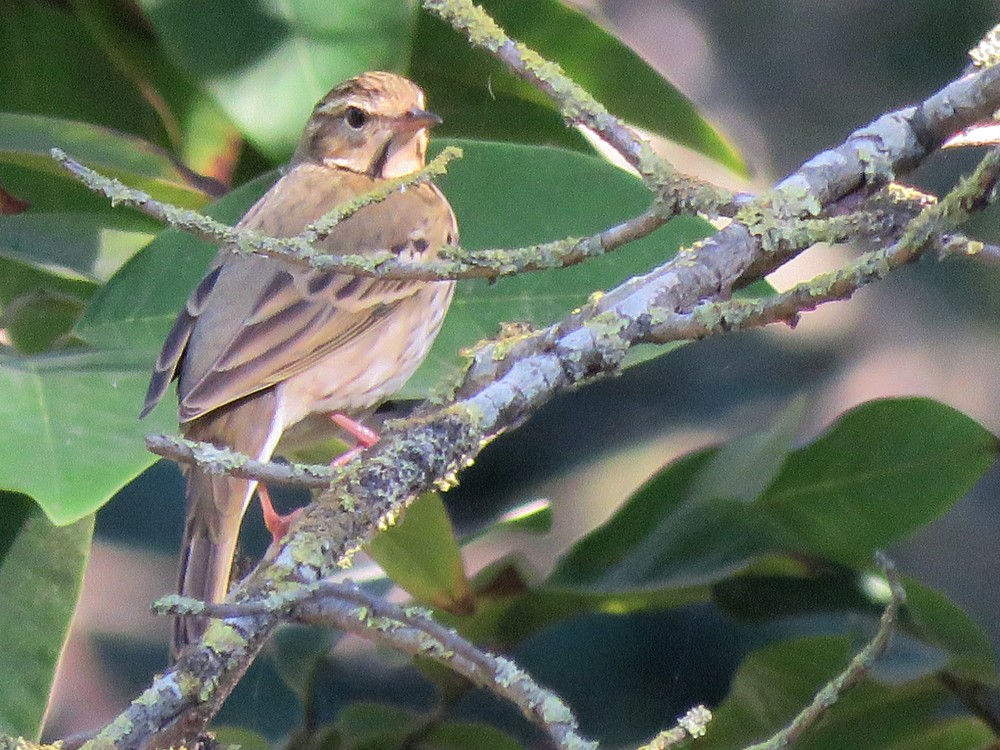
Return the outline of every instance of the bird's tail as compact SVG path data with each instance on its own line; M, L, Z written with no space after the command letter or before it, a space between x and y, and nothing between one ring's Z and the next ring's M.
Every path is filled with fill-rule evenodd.
M222 601L227 593L241 522L257 483L209 473L197 467L186 468L186 518L178 574L178 592L183 596L213 603ZM253 458L267 461L282 430L277 418L275 390L270 388L200 417L185 426L185 435L192 439L229 447ZM203 617L179 616L175 618L170 658L174 661L182 648L201 637L210 621Z
M187 512L178 573L178 592L183 596L208 602L221 602L227 593L242 518L255 485L249 482L212 474L193 468L186 471L186 502ZM210 621L200 617L177 616L175 620L171 648L172 660L188 644L199 639Z

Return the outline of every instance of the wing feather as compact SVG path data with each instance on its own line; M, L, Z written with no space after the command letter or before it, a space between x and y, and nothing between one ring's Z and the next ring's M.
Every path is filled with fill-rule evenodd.
M177 319L155 368L145 413L159 400L173 376L179 378L180 416L182 423L295 375L325 355L376 328L400 302L414 294L428 282L373 279L295 267L270 258L243 256L224 249ZM368 206L333 229L321 248L330 253L365 253L388 249L415 257L432 257L454 234L454 218L439 191L428 183L394 194L385 201ZM370 190L374 184L368 176L342 172L332 179L328 167L302 165L289 172L248 212L240 224L276 236L293 236L339 203Z

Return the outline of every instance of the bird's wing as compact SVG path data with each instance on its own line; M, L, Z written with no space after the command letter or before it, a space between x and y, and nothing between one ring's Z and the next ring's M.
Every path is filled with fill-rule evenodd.
M162 393L173 374L179 375L180 418L183 423L297 374L322 357L375 327L401 302L427 283L401 280L379 280L301 268L273 259L238 255L224 250L186 305L166 341L149 390ZM435 187L424 183L366 207L334 228L320 248L332 254L363 253L386 249L431 258L443 244L455 241L455 221L448 205ZM302 165L292 170L248 212L240 224L272 236L292 236L341 202L371 190L374 182L362 175L343 173L332 179L327 167Z

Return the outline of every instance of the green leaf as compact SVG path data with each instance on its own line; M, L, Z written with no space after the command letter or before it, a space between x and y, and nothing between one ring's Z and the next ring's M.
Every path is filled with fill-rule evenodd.
M736 439L724 446L705 450L677 460L635 492L608 522L576 543L558 564L548 580L550 586L584 587L601 591L619 591L647 587L685 587L709 584L740 570L754 560L782 549L784 535L779 527L754 507L754 498L769 485L785 460L801 417L804 402L796 401L769 430Z
M17 358L0 356L0 420L6 427L0 446L0 473L2 488L32 495L54 524L69 524L89 514L109 499L122 485L152 463L152 457L144 450L144 437L149 431L173 429L173 419L165 415L140 424L138 419L139 397L146 387L151 359L128 352L74 352L66 354Z
M289 625L277 630L268 644L276 668L283 681L305 703L313 693L315 675L320 661L324 659L339 638L337 632L328 627Z
M196 176L177 166L166 152L140 138L96 125L51 117L0 112L0 164L11 164L73 179L51 158L50 151L53 147L61 148L70 156L107 176L118 178L133 187L146 191L156 198L184 207L198 208L208 201L208 196L198 185ZM6 186L17 195L19 186L12 182Z
M85 300L72 295L56 293L43 289L17 297L6 305L0 315L0 328L4 329L15 347L20 353L31 354L41 353L48 350L58 341L63 340L72 328L85 304Z
M396 524L385 529L368 543L366 550L391 578L419 601L425 602L436 608L459 613L471 611L473 605L461 553L449 517L439 494L433 491L420 496L413 501Z
M925 641L941 648L951 657L946 669L962 678L992 685L996 683L996 661L993 647L983 630L959 607L950 601L942 594L908 577L904 582L906 593L906 618L904 622L905 628Z
M213 724L211 728L212 735L222 747L237 748L241 750L274 750L267 738L256 732L241 726L221 725Z
M0 67L0 111L52 116L88 122L141 136L157 144L166 145L165 134L153 111L130 83L111 64L103 52L86 33L81 33L79 20L71 13L56 4L34 2L30 0L8 0L0 5L0 47L3 51L3 63Z
M336 84L353 75L372 69L401 70L408 56L413 15L412 4L403 0L383 0L374 4L365 0L344 0L332 5L321 0L290 0L249 5L241 0L218 0L209 4L196 0L140 0L167 53L199 84L207 87L227 115L258 148L277 163L288 158L298 140L306 120L316 102Z
M919 731L890 746L890 750L985 750L995 746L996 736L981 720L971 717L956 717L946 719L930 724Z
M340 736L342 750L363 750L383 748L399 747L403 740L419 729L426 721L416 714L397 707L365 701L347 705L342 708L334 727Z
M105 281L139 250L148 244L159 227L152 220L124 211L110 213L88 213L80 212L52 213L32 212L9 216L0 216L0 256L30 263L73 278L81 277L95 281Z
M93 518L89 517L73 525L60 528L54 527L28 498L19 494L0 492L0 589L4 592L5 602L0 611L0 630L3 646L0 650L0 733L37 739L49 697L57 662L62 651L79 593L92 536ZM21 456L22 462L32 463L34 457L26 453Z
M145 98L151 109L155 111L167 136L183 162L198 173L208 175L227 183L239 153L240 134L212 99L171 62L146 29L141 13L135 6L122 4L115 5L99 0L71 0L77 17L122 76L129 80Z
M555 587L547 584L534 588L530 587L516 560L503 559L479 573L473 582L476 605L474 616L458 618L439 613L442 621L457 629L466 637L476 642L489 642L505 649L513 647L535 633L577 614L598 613L619 615L634 612L665 609L709 601L709 588L699 586L683 589L663 589L607 593Z
M522 746L510 735L490 725L479 723L460 723L448 722L434 725L431 731L421 737L420 747L430 750L467 750L472 747L478 750L521 750Z
M706 750L737 749L766 739L784 726L811 702L816 692L846 666L852 655L852 646L848 639L836 637L816 637L777 643L758 650L749 655L736 673L726 700L716 709L707 734L697 743ZM891 688L865 681L844 694L822 722L805 733L795 746L812 750L842 748L846 746L867 750L881 749L910 735L918 727L929 722L946 697L945 691L931 680Z
M730 142L699 114L694 105L631 49L579 11L554 0L486 0L480 3L512 37L560 64L573 79L617 115L634 124L696 150L745 175L746 164ZM572 140L546 97L509 73L486 52L471 49L466 39L426 12L420 13L409 72L425 86L431 107L444 116L446 132L455 135L570 145ZM471 112L478 124L469 123ZM547 108L553 115L542 117Z
M996 460L998 440L974 420L943 404L919 397L871 401L846 413L817 442L790 455L776 480L756 505L808 551L850 564L867 565L874 550L891 544L944 512L968 490Z

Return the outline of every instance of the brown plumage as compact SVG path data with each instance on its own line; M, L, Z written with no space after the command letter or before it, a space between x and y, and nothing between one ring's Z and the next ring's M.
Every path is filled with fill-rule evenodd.
M453 282L419 282L373 279L307 269L268 258L241 256L223 248L177 318L155 366L142 415L148 413L162 397L172 379L178 380L179 418L184 436L230 448L258 459L268 460L284 430L316 411L360 415L399 389L424 359L446 313L453 291ZM427 128L440 120L424 109L423 92L410 81L390 73L367 73L337 86L316 106L287 172L245 215L238 225L276 237L293 236L339 204L370 191L382 180L411 173L425 165ZM185 469L187 513L179 577L179 593L208 602L225 598L240 523L257 483ZM458 240L455 218L444 196L431 184L419 184L366 207L335 227L319 248L332 254L369 253L386 249L417 260L433 258L441 246ZM204 630L198 620L177 618L173 644L174 654Z

